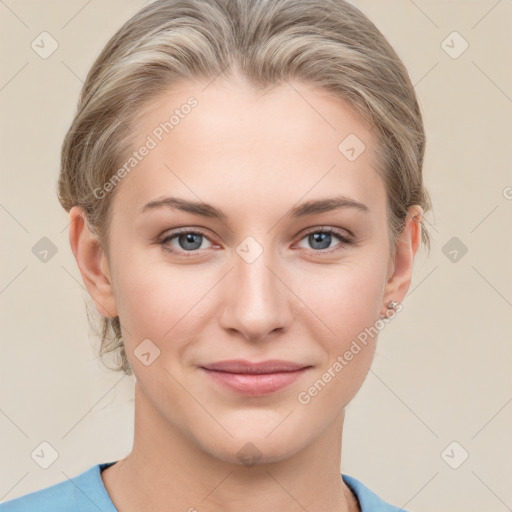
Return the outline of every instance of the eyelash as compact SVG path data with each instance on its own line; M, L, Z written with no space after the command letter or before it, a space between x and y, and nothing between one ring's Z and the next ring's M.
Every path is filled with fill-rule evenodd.
M337 246L333 248L324 250L318 250L312 249L312 251L319 254L324 253L330 254L335 251L342 250L347 245L354 245L354 241L352 237L332 228L313 228L305 233L299 241L302 240L311 234L320 233L337 237L341 243ZM173 232L169 235L159 241L159 243L164 251L186 258L198 257L197 251L201 251L197 249L193 251L187 251L172 249L168 243L169 241L178 236L184 234L191 234L203 236L209 240L209 237L203 232L199 230L184 229Z

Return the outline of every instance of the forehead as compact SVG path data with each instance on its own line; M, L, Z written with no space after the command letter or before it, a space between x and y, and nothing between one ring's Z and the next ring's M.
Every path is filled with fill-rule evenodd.
M130 204L130 210L139 211L145 203L165 194L227 205L240 210L256 204L271 206L271 200L288 208L296 202L337 193L349 196L380 209L385 203L383 184L375 169L376 139L364 120L347 103L324 90L303 83L287 82L263 93L240 81L223 81L218 79L209 84L197 82L181 84L162 94L150 104L135 129L135 143L131 151L147 148L122 180L115 200L117 209Z

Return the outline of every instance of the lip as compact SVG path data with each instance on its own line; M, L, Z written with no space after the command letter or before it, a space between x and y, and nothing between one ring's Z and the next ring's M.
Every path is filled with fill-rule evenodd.
M201 366L200 369L208 375L214 381L222 386L238 393L250 396L260 396L270 394L286 387L295 381L312 366L281 360L270 360L259 362L253 362L238 359L238 360L221 361Z
M303 364L282 360L275 359L258 362L252 362L242 359L215 362L210 364L202 365L201 367L209 370L213 370L239 374L265 374L283 372L287 372L299 370L308 366Z

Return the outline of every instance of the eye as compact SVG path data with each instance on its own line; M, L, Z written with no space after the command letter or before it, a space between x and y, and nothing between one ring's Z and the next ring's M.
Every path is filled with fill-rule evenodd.
M210 248L211 247L204 247L203 243L206 239L211 242L207 235L200 231L182 229L171 233L158 242L165 251L185 257L191 257L198 256L198 251ZM307 232L300 241L307 239L314 252L321 252L328 253L342 249L346 246L354 243L351 237L344 232L331 228L314 228ZM333 238L338 239L339 243L335 245L333 250L331 245Z
M333 252L324 250L329 249L332 241L333 241L333 237L338 239L341 243L337 244L335 250L341 249L345 246L353 243L351 238L345 233L332 228L315 228L306 233L306 234L301 240L307 239L307 242L310 244L314 251L327 252Z
M203 240L209 240L205 234L199 231L185 230L179 230L167 236L160 241L160 243L163 249L169 252L182 255L186 257L194 256L196 254L186 254L189 253L193 253L198 250L208 248L203 246ZM175 240L178 243L174 246L171 242Z

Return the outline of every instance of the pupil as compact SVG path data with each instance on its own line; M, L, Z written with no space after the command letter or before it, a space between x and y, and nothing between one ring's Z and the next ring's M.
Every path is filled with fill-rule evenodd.
M197 249L201 244L200 239L199 239L202 235L191 233L189 233L181 236L185 238L185 243L183 248L192 249ZM191 247L189 244L196 245Z
M323 245L320 247L313 247L316 248L326 248L330 245L329 244L330 235L326 233L316 233L312 235L313 239L313 243L322 243L323 241ZM324 238L323 240L322 242L322 238Z

